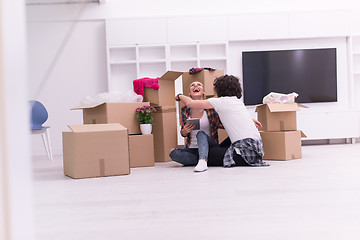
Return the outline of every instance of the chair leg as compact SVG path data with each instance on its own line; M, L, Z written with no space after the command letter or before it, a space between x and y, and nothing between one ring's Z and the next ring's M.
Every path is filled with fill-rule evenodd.
M50 160L53 161L54 161L53 157L51 144L50 139L49 129L46 129L47 139L49 152Z
M52 161L54 161L53 158L51 146L50 142L50 138L48 129L46 129L46 133L41 134L42 136L42 137L46 151L48 159Z
M46 134L45 132L41 134L43 142L45 147L46 153L48 159L51 160L50 158L50 154L48 148L48 143L46 138L47 138Z

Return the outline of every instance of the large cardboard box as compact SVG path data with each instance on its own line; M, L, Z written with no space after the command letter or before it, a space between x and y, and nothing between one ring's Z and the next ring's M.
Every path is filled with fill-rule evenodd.
M260 129L263 131L290 131L297 130L296 111L299 111L299 106L306 107L296 103L273 103L271 104L263 104L256 106L257 118L262 124L263 127Z
M301 138L307 136L299 130L295 131L271 132L260 132L263 144L264 154L263 159L272 160L286 160L297 159L302 157L301 146Z
M71 109L74 110L83 109L83 118L84 124L96 124L115 123L119 123L128 129L128 134L139 134L141 133L140 129L140 125L138 120L136 116L136 108L151 104L148 102L143 102L139 103L104 103L89 105L81 105Z
M92 124L90 125L69 125L71 132L62 132L63 142L63 160L64 174L73 178L84 178L110 176L130 174L128 135L127 129L119 124Z
M168 71L158 79L159 88L157 91L151 88L144 88L144 101L150 102L153 104L151 105L160 106L175 106L175 80L180 77L183 73L184 72Z
M167 162L172 160L169 156L170 150L177 147L177 126L176 111L176 107L166 106L164 107L156 107L157 112L153 112L153 130L154 140L155 158L155 162Z
M201 82L204 86L204 88L206 96L214 96L215 94L214 90L213 89L213 83L215 79L221 76L224 76L224 70L219 70L211 71L207 70L203 70L199 72L194 74L191 74L188 72L183 73L182 77L183 89L183 94L187 96L189 96L189 87L192 82L196 81Z
M147 135L129 135L129 147L130 163L130 167L143 167L154 166L155 159L154 158L154 143L153 136L154 135L151 134Z

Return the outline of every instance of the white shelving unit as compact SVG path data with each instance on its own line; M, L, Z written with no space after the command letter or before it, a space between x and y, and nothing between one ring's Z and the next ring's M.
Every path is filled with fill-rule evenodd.
M180 71L185 72L194 67L209 67L219 69L223 69L226 73L227 63L228 42L201 43L195 43L145 45L147 44L123 45L107 45L107 52L108 80L108 91L125 91L133 88L132 83L133 80L145 77L155 78L163 75L168 70ZM176 92L181 92L182 88L181 81L177 81L176 86Z
M351 76L350 77L350 87L352 91L351 96L353 104L352 108L356 109L360 109L360 98L359 94L356 90L356 89L360 89L360 35L355 35L350 37L350 54L349 52L350 58L350 65L349 63L350 68L349 71Z
M106 19L106 35L108 78L108 91L125 91L133 89L132 81L144 77L160 77L168 70L180 71L184 72L193 67L209 67L223 70L228 73L241 75L241 61L240 57L243 50L280 49L284 48L295 49L300 47L319 48L336 46L338 50L338 102L333 104L315 104L303 114L299 113L300 121L309 139L355 138L360 136L360 96L358 92L360 88L360 30L354 32L350 27L350 22L347 11L321 11L317 12L260 13L225 16L169 17L165 18L111 19ZM313 122L321 122L330 116L332 120L323 128L315 127ZM189 33L188 26L201 26L206 25L212 25L211 29L205 27ZM182 82L180 77L175 83L175 90L177 94L182 91ZM348 119L353 119L350 125ZM155 36L147 38L143 36Z

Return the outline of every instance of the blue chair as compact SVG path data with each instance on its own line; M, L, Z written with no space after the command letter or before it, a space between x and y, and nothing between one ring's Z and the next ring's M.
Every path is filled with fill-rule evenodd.
M54 161L53 158L51 146L50 142L49 127L47 127L41 126L47 121L48 117L48 113L44 105L38 101L32 100L30 101L31 111L31 130L32 134L41 134L45 148L47 156L49 160Z

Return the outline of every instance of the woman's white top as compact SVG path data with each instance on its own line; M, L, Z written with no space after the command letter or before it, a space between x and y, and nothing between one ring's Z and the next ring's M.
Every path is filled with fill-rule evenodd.
M259 132L254 123L250 114L242 101L235 96L230 97L225 97L213 98L207 99L211 104L219 115L219 117L232 143L237 142L235 141L248 138L257 139L261 139Z
M200 129L196 130L192 130L190 133L190 136L191 140L189 148L198 148L197 140L196 135L199 130L201 130L205 132L209 137L210 135L210 123L206 113L206 111L204 111L202 116L199 121L200 121ZM190 117L189 119L191 119Z

